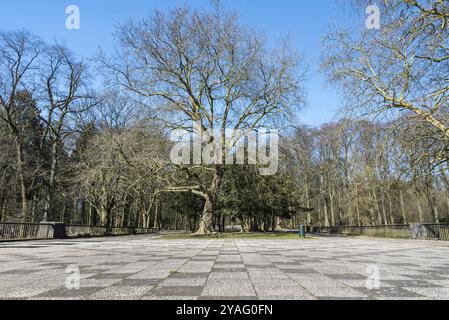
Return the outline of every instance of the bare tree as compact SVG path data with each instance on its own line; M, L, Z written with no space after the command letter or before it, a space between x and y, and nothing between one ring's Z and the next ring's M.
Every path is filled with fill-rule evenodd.
M46 204L44 216L44 222L48 217L52 218L54 213L54 199L55 195L60 156L64 154L67 140L76 130L76 115L85 112L94 106L97 102L95 96L88 90L86 81L87 75L86 66L83 62L76 59L68 49L60 45L54 45L47 48L43 55L39 72L40 79L43 84L42 89L42 114L41 119L45 125L46 129L42 141L42 146L46 141L50 146L50 164L47 187L48 187Z
M38 58L43 50L43 45L41 41L27 32L23 31L17 31L13 32L0 32L0 119L6 123L12 136L16 151L16 162L21 192L21 214L24 219L28 213L28 188L25 170L24 140L21 128L20 117L21 110L17 107L18 97L21 92L34 92L34 88L36 77L36 73Z
M118 42L118 53L111 61L101 56L100 59L119 86L127 89L139 99L144 99L159 117L165 119L169 129L185 127L194 122L199 123L202 134L218 129L224 142L226 128L252 130L282 121L301 102L298 60L292 49L284 42L276 48L269 48L259 33L240 25L235 14L226 12L217 5L213 11L193 11L187 8L179 8L167 14L157 11L151 16L140 21L132 20L118 28L116 35ZM198 233L208 233L212 231L212 220L224 173L222 164L209 166L204 165L183 169L189 172L190 177L206 176L193 185L177 189L189 190L205 199L204 212Z
M404 115L413 116L423 124L435 131L440 140L449 141L448 112L448 104L449 84L447 76L447 69L449 65L449 29L447 18L449 10L447 1L435 0L418 1L414 0L384 0L382 12L382 24L380 30L362 30L355 34L343 29L333 32L326 37L323 66L328 73L331 80L340 85L347 94L349 107L359 115L390 115L404 119Z

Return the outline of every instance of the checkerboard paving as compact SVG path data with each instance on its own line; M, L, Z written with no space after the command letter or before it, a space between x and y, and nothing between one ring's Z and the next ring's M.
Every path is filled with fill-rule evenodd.
M273 300L358 299L449 299L449 243L442 242L381 239L326 237L309 240L163 240L155 236L132 236L128 237L58 241L45 241L0 243L0 299L95 299L194 300L198 299L209 300ZM67 289L66 282L71 273L66 273L71 265L80 269L80 289ZM379 272L379 288L367 286L367 280L376 268Z

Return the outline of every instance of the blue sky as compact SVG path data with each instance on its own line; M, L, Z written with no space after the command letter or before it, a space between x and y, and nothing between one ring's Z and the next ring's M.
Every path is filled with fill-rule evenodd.
M26 29L43 38L50 41L56 40L62 41L78 55L89 57L95 54L99 46L106 51L111 49L113 45L112 33L117 22L124 22L130 17L141 17L151 12L155 8L166 10L175 6L186 4L193 6L206 6L210 4L210 0L193 0L189 1L169 0L89 0L0 0L0 30ZM304 56L309 68L308 78L305 86L307 91L308 105L306 109L300 112L298 116L301 122L311 126L316 126L334 120L337 111L341 105L342 99L338 92L326 86L325 80L319 71L320 43L323 35L328 29L330 24L342 13L335 0L226 0L226 6L238 10L243 23L257 28L265 32L269 39L277 40L284 35L289 34L292 40ZM66 30L65 25L66 16L65 8L72 4L80 7L81 17L81 30Z

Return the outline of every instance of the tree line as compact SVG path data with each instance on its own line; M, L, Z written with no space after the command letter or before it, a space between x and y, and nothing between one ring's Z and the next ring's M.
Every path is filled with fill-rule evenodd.
M203 233L225 230L227 225L240 225L243 231L267 231L309 225L372 225L447 221L449 205L447 98L448 43L447 4L440 1L397 1L383 2L383 25L379 31L363 31L356 34L338 28L324 39L323 70L334 85L345 92L347 113L343 119L316 128L303 126L294 118L304 103L304 65L297 51L288 40L282 39L274 46L258 31L241 24L236 13L224 10L218 1L211 9L197 10L186 7L177 8L168 13L157 11L140 20L134 19L117 27L115 34L116 50L110 55L100 52L93 60L80 59L62 44L48 44L27 31L2 31L0 38L0 221L63 221L67 223L88 225L153 227L167 229L186 229ZM189 129L190 123L199 123L201 132L218 131L224 139L226 129L256 131L262 128L281 129L278 174L261 177L257 165L174 165L169 158L174 142L168 138L174 129ZM364 1L355 1L354 8L360 8Z

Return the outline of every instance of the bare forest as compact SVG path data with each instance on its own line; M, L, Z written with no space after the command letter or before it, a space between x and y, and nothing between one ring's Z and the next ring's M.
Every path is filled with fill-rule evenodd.
M229 225L239 225L243 231L270 231L296 228L301 224L312 226L359 226L449 222L449 3L441 0L383 0L383 24L381 30L346 30L343 26L333 29L323 39L322 69L330 84L342 92L345 98L340 118L319 128L301 125L301 109L308 107L304 83L307 76L307 62L286 37L271 43L261 32L241 23L237 13L224 10L219 4L209 10L195 10L184 6L167 13L155 11L143 19L132 19L116 28L114 35L116 49L113 54L101 53L88 59L79 57L63 44L46 42L25 30L4 30L0 32L0 222L28 222L57 221L78 225L156 228L206 233L222 231ZM187 128L195 121L203 132L218 130L224 139L226 128L250 131L271 128L279 130L279 170L275 175L262 176L258 171L259 163L238 165L208 164L176 165L169 159L173 144L169 133L180 128ZM366 6L365 1L353 1L352 10Z

